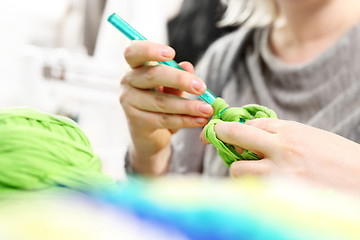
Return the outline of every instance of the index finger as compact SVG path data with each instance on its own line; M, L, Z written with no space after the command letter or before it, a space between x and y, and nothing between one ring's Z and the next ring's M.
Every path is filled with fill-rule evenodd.
M189 93L197 95L203 94L206 89L206 84L199 78L192 73L177 69L169 66L160 65L158 66L147 66L140 68L135 69L124 76L122 83L128 83L134 87L142 89L151 89L160 86L183 90Z
M277 147L278 142L275 134L273 134L253 126L236 122L220 122L215 125L214 129L218 138L224 142L229 144L238 146L249 150L253 152L263 153L265 156L269 156Z
M156 61L161 62L171 60L175 57L175 50L168 46L161 44L140 40L142 41L132 41L129 46L125 49L124 56L127 62L131 68L136 68L142 66L147 62L152 61Z

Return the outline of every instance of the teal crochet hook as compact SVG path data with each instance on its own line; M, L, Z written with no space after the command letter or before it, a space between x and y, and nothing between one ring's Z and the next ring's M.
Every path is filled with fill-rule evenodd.
M148 40L143 36L119 16L115 13L109 16L108 20L109 22L120 31L128 38L131 40ZM202 100L210 104L212 104L216 98L216 97L208 88L203 94L199 96ZM159 62L159 64L169 65L167 66L170 66L179 69L184 70L182 67L177 64L174 60L169 60L171 61Z

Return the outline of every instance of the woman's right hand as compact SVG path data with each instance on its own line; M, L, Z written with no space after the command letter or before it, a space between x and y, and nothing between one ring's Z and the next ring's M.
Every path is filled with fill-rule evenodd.
M132 145L130 151L130 162L132 166L138 173L151 175L160 175L167 172L171 154L170 140L173 133L182 128L189 128L202 127L208 122L208 118L213 114L212 106L199 100L189 100L186 96L186 92L197 95L203 94L207 88L204 82L193 74L193 67L189 62L184 62L180 64L186 71L180 70L169 66L154 64L152 63L172 60L175 55L175 51L171 48L167 46L146 41L132 41L130 45L125 51L125 58L131 69L123 78L121 82L122 90L120 101L125 112L127 119L132 140Z

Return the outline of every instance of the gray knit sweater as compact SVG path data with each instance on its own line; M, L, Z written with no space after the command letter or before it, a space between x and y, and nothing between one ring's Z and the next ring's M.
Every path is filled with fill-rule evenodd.
M242 28L220 39L211 46L196 68L196 75L206 81L209 89L219 96L225 99L230 106L242 106L246 104L256 103L273 109L281 119L294 120L333 132L360 143L360 22L338 40L335 44L311 61L298 65L290 65L283 62L271 53L267 43L269 29L265 28L257 29L246 29ZM215 148L210 145L204 147L199 140L200 129L183 129L178 132L173 139L173 152L171 166L171 173L201 173L212 176L228 176L228 169L218 155Z

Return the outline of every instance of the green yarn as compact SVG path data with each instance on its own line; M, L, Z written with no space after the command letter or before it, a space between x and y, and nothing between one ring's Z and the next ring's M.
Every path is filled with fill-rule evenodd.
M236 150L234 146L225 143L218 139L214 130L214 126L218 123L223 121L232 122L242 122L256 118L277 118L276 113L272 110L263 106L254 104L247 105L240 107L228 108L229 105L221 98L216 98L212 105L214 109L214 113L212 118L209 123L205 127L205 135L212 145L216 147L219 155L228 167L235 161L242 160L259 160L260 158L254 153L248 150L244 149L241 154Z
M101 162L99 158L93 151L87 137L73 121L67 118L48 114L33 109L25 108L6 108L0 110L0 190L9 189L38 190L59 186L77 190L85 190L91 186L100 185L108 186L116 184L111 178L101 172Z

